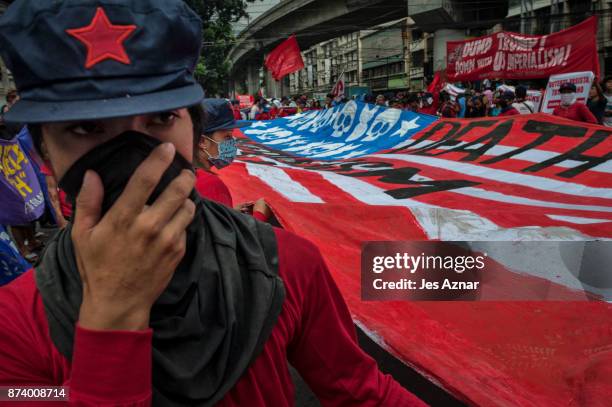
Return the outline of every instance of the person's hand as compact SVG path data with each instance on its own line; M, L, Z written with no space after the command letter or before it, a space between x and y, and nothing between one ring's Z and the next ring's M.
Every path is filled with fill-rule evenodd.
M251 201L252 202L247 202L239 204L234 207L234 209L240 211L241 213L248 214L252 214L253 210L253 207L255 203Z
M124 191L106 214L101 219L101 207L104 191L100 177L91 170L86 173L82 187L76 202L76 215L72 232L77 264L83 285L83 299L80 310L79 324L88 329L140 330L148 328L150 308L169 283L177 265L184 255L186 243L186 228L192 220L195 212L195 204L188 198L196 179L191 171L185 170L170 184L150 207L145 204L173 159L176 147L169 143L164 143L156 148L132 175Z
M264 198L259 198L255 203L253 207L253 212L258 212L262 213L265 217L267 220L272 214L272 213L268 205L265 201Z
M58 218L56 222L58 228L61 229L65 228L66 227L68 223L66 219L62 216L58 216Z

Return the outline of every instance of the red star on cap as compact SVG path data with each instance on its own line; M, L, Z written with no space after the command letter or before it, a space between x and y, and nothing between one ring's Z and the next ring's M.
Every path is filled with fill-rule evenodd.
M85 68L89 69L98 63L108 59L112 59L125 64L132 64L124 48L123 41L138 27L135 25L112 25L102 7L98 7L95 15L90 24L86 27L66 30L66 32L80 41L87 47L87 58L85 64Z

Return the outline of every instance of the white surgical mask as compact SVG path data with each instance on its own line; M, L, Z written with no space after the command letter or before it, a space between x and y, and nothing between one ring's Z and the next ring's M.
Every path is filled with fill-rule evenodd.
M426 100L427 104L432 105L433 103L433 98L427 98Z
M568 106L574 103L575 97L575 93L562 93L564 94L560 94L561 105Z

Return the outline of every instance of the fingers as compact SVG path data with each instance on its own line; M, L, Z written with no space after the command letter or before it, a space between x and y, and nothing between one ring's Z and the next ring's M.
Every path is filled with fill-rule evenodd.
M186 229L193 219L195 212L195 206L194 202L186 199L168 223L164 225L163 229L157 241L158 245L161 245L160 249L167 252L182 256L184 253L186 241Z
M89 169L85 174L82 186L76 201L75 219L73 232L78 234L91 229L99 222L101 214L101 207L104 195L104 190L102 182L98 174Z
M142 211L151 194L159 182L163 174L167 169L173 160L176 151L174 145L170 143L165 143L155 148L147 158L139 166L131 177L125 189L108 213L112 216L118 216L123 220L132 219Z
M156 200L151 207L147 208L143 215L160 225L166 224L181 207L188 198L195 185L195 175L190 170L183 170L179 176L174 179Z

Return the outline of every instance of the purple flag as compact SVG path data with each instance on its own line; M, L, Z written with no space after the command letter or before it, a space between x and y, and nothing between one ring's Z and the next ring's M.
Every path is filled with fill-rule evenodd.
M40 217L44 211L44 199L39 182L32 164L16 138L12 140L0 140L0 224L9 225L18 225L30 222Z

